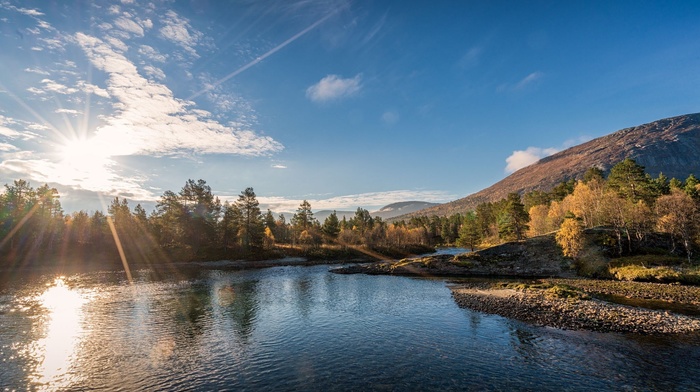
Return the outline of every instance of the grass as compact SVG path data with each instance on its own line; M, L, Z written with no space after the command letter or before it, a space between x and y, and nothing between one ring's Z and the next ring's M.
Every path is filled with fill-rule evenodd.
M658 266L676 266L681 265L687 261L685 258L666 254L667 255L651 254L647 254L643 255L639 255L622 257L615 259L610 262L610 267L614 268L628 266L641 266L645 267Z
M590 296L580 289L564 284L556 284L544 282L532 283L519 282L515 283L497 283L495 287L502 288L512 289L520 291L542 291L547 298L569 299L580 300L586 300L590 299Z
M618 280L647 282L670 283L676 283L697 285L700 284L700 267L657 266L649 267L631 264L618 267L610 267L610 273Z

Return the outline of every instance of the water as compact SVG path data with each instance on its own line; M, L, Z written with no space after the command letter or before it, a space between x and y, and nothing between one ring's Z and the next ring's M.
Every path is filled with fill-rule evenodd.
M572 390L696 390L700 384L700 339L696 337L650 337L565 331L537 327L456 307L445 281L399 277L330 274L327 266L294 266L245 271L181 271L163 275L149 270L134 271L134 282L130 286L122 272L97 272L67 275L41 274L0 281L0 385L5 390L314 390L370 390L393 391L422 390Z

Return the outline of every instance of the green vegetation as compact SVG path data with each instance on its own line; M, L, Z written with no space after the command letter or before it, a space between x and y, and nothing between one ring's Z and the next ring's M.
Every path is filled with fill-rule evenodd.
M695 285L700 284L700 267L658 266L646 267L642 265L627 265L618 267L611 267L610 272L617 280L631 281L669 283L693 284Z

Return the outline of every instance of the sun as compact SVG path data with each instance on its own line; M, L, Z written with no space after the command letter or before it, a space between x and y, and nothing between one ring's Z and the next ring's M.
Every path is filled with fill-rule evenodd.
M116 164L112 158L111 150L106 147L104 143L99 143L94 139L74 139L66 142L57 148L57 160L54 165L51 177L56 181L65 184L70 184L79 186L84 189L97 190L110 188L110 181L114 178L113 168Z
M61 153L61 160L63 167L70 168L77 170L88 170L91 168L104 166L108 160L109 156L107 151L99 146L90 139L75 139L62 146Z

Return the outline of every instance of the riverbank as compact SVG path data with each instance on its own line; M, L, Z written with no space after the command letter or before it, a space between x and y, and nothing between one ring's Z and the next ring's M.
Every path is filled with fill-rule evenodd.
M431 276L442 277L475 276L500 277L568 277L573 275L572 260L562 256L560 249L557 245L553 235L545 235L518 242L511 242L474 252L454 255L445 254L403 259L398 261L382 262L351 266L331 271L342 274L349 274L362 273L372 275Z
M700 332L700 317L680 314L667 310L625 305L604 299L610 296L619 296L630 299L666 301L669 308L680 305L697 309L700 315L700 288L696 287L653 283L603 281L583 279L545 279L534 282L514 282L486 281L455 284L451 287L453 296L459 306L491 314L495 314L537 325L573 330L587 330L591 331L648 334L679 334Z

